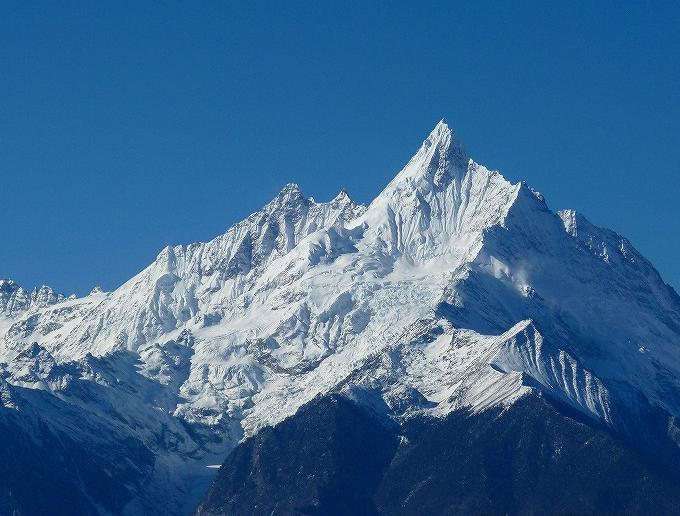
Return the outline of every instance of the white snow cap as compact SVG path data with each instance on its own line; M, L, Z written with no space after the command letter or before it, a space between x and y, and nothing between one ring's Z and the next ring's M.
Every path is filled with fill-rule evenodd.
M443 118L434 128L424 141L419 149L402 170L396 176L384 190L388 190L396 185L406 182L413 182L418 183L422 181L432 184L439 188L456 178L460 178L465 175L470 160L463 144L454 134Z

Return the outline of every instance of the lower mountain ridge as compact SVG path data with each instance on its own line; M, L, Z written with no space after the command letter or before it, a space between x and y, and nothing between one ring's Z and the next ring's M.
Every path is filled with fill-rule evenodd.
M585 419L569 408L534 392L523 397L507 409L496 408L477 415L461 408L440 419L418 416L399 423L384 420L374 412L341 395L321 396L301 408L295 416L244 441L231 452L194 515L198 516L239 515L344 515L549 514L676 514L680 505L680 470L677 453L663 461L659 455L663 448L644 448Z

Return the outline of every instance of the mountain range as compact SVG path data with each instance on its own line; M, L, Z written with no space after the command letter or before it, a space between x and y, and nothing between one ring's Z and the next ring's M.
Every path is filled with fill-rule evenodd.
M318 202L290 183L269 203L210 242L166 247L150 265L111 293L96 289L86 297L62 296L45 287L29 292L10 280L0 280L0 434L0 514L420 514L590 512L673 513L680 504L680 297L625 237L594 225L574 210L552 211L541 194L523 182L515 184L472 160L448 126L442 120L400 172L368 206L355 203L344 190L329 202Z

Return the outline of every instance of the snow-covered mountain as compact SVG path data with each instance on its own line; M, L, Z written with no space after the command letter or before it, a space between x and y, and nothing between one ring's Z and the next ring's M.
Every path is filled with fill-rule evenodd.
M623 236L595 226L574 211L552 212L541 195L524 183L513 184L470 159L445 122L440 122L407 164L368 207L356 203L344 192L324 204L304 195L298 186L290 183L269 204L211 241L165 248L152 264L113 292L94 291L87 297L64 299L45 287L29 295L10 281L0 281L0 418L39 451L46 434L59 441L63 435L91 452L87 468L101 469L97 482L70 464L82 478L69 488L92 513L187 513L213 475L206 465L220 463L240 440L284 419L319 394L339 392L388 417L399 419L421 413L441 417L463 407L478 412L510 406L531 392L541 392L602 425L631 436L649 436L649 413L660 414L671 433L680 431L674 421L680 414L680 298ZM0 494L0 507L20 504L7 486ZM98 494L115 486L117 495L112 500Z
M30 293L11 279L0 279L0 314L10 317L15 316L22 312L35 308L41 308L58 303L67 298L62 294L56 293L48 286L44 285L39 288L34 288Z

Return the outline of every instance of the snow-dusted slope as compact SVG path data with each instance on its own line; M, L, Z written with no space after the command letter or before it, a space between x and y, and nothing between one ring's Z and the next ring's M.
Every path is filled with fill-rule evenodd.
M141 468L127 490L125 512L181 512L208 478L204 465L219 460L244 436L283 419L318 394L339 390L396 418L419 411L439 415L467 405L478 411L512 402L536 388L601 422L633 432L640 401L680 417L680 299L630 243L613 232L595 227L575 212L551 213L541 195L523 184L513 184L468 158L462 145L441 121L406 166L368 207L355 204L344 192L325 204L304 196L296 185L287 185L273 201L211 242L164 248L155 262L112 293L94 292L85 298L28 304L15 311L18 296L3 282L0 394L5 410L31 411L30 391L41 391L40 400L54 400L45 412L48 426L56 432L70 432L83 414L94 415L91 428L78 429L80 439L92 447L102 446L102 431L116 434L113 446L126 436L151 454L152 469Z

